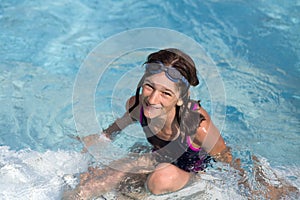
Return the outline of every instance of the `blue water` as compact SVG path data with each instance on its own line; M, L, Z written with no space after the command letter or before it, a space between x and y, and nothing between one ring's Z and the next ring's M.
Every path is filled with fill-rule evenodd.
M251 155L257 155L268 169L272 170L296 187L300 188L300 161L299 157L300 143L300 93L299 88L300 66L300 2L295 0L287 1L256 0L249 2L236 0L176 1L88 1L84 0L64 1L8 1L0 0L0 152L0 198L7 199L47 199L60 199L63 174L72 174L85 171L89 161L79 152L83 145L69 136L77 134L72 111L72 94L76 76L84 59L96 46L110 37L121 32L137 28L152 27L166 28L182 33L198 42L215 63L224 83L226 102L224 106L226 117L224 125L219 127L226 142L233 150L234 156L242 158L242 165L247 169L252 164ZM110 107L113 85L129 70L132 57L136 58L135 63L141 62L146 54L134 54L131 58L116 60L105 73L108 78L99 83L96 92L96 113L101 127L107 127L124 109L123 105ZM202 106L211 112L210 96L203 82L198 88L194 89L192 95L202 101ZM132 88L126 88L120 92L120 99L128 98L124 94ZM117 142L129 141L125 133ZM224 192L227 188L220 183L217 188ZM238 195L235 189L228 197ZM209 184L200 187L205 191ZM192 193L197 189L192 188L187 192ZM177 194L182 199L185 194ZM118 114L111 113L113 108ZM195 193L194 199L200 198Z

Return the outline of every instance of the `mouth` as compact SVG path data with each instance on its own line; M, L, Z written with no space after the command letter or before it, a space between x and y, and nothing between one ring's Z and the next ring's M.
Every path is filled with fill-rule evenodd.
M144 107L143 105L144 112L146 115L146 116L151 118L156 117L161 115L163 111L162 112L163 107L160 105L152 105L148 103L150 102L144 101Z
M146 101L144 101L144 104L146 108L151 110L152 109L158 109L156 110L161 109L162 109L162 106L160 105L152 105L150 104Z

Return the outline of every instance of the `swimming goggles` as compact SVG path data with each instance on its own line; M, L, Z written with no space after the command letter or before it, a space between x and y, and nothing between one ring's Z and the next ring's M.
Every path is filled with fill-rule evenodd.
M159 62L154 62L156 63L148 63L144 64L146 69L146 72L153 74L156 74L161 72L164 71L167 78L174 82L182 81L187 87L189 87L189 83L185 77L175 68L171 66L170 67L166 67L163 63Z

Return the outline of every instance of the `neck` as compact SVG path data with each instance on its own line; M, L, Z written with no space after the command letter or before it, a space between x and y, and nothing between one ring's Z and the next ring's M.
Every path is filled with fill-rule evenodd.
M163 130L170 131L168 132L172 131L172 128L175 124L176 126L176 119L175 121L176 115L176 108L172 109L172 111L168 112L166 118L165 124L163 128Z
M148 125L152 132L162 139L167 140L172 140L177 137L178 133L178 124L176 120L176 108L175 108L163 116L162 116L152 119L150 123Z

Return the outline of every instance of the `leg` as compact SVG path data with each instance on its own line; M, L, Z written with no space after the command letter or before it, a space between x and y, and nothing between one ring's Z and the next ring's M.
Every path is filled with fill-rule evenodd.
M125 175L125 173L120 171L115 170L108 168L104 170L103 169L93 168L89 168L89 171L80 175L80 181L79 185L75 188L75 190L65 192L62 199L67 200L91 199L105 193L115 187L121 180Z
M251 157L255 161L254 164L254 171L255 179L260 185L264 189L265 195L264 193L265 198L270 199L282 199L287 197L290 195L299 195L299 190L295 187L291 185L284 180L280 179L273 171L277 185L275 185L271 184L270 179L265 173L265 170L261 165L258 158L255 156ZM261 194L263 192L259 191L255 191L252 193L257 193Z
M72 191L68 191L63 194L63 199L68 199L72 200L77 199L90 199L98 196L116 187L128 173L137 173L139 174L148 173L154 169L154 162L151 156L142 156L136 159L125 158L111 163L111 167L106 167L105 169L93 168L89 168L88 172L81 174L80 178L80 182L78 186Z
M159 164L153 173L149 175L147 182L148 189L154 194L158 195L170 192L174 192L183 188L189 181L191 177L191 174L179 168L174 165L167 163L161 163L163 164Z

